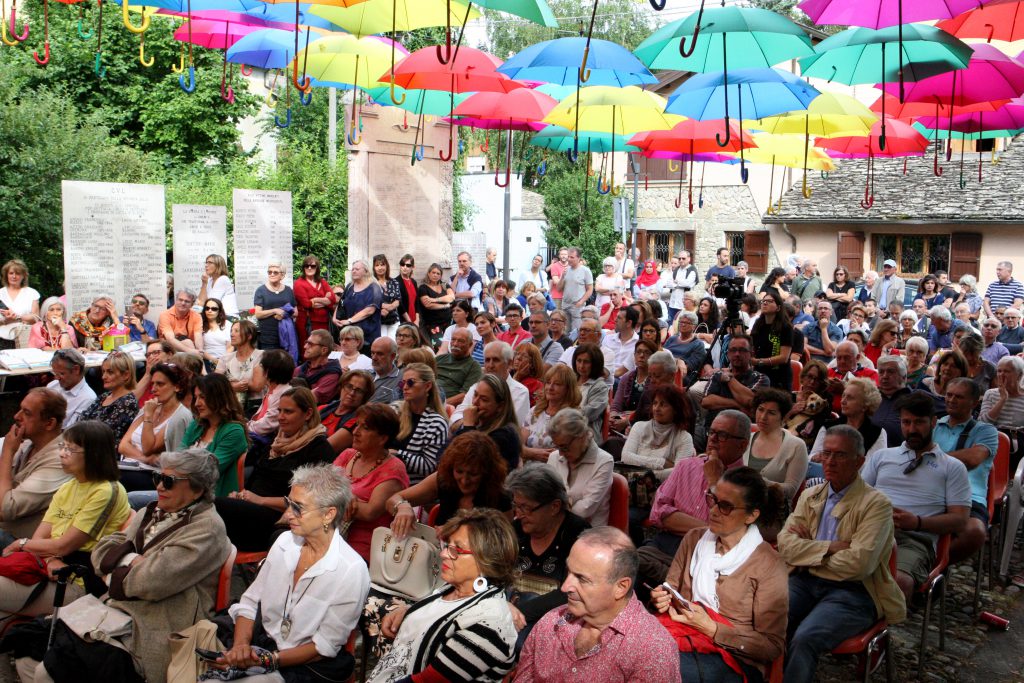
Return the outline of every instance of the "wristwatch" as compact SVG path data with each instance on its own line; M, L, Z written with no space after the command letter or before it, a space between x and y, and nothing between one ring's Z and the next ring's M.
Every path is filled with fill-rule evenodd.
M23 550L29 539L27 538L23 538L19 539L19 550Z

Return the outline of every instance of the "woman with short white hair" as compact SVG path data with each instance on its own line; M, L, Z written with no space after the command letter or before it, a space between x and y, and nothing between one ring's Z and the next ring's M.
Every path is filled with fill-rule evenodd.
M977 279L973 275L965 274L959 279L960 289L960 294L954 301L954 306L961 303L966 303L969 307L971 319L977 320L979 313L983 307L983 299L977 290Z
M253 300L255 316L259 330L259 349L265 350L282 348L279 336L279 321L294 314L296 303L293 291L285 282L286 269L279 263L269 263L267 270L267 282L256 289ZM291 306L291 312L286 312L285 306Z
M626 285L621 275L616 270L617 263L615 257L608 257L603 260L603 272L597 276L594 283L595 291L597 294L595 304L599 309L610 301L611 292L616 290L621 291L625 289Z
M980 420L994 424L999 428L1017 430L1024 426L1024 394L1021 390L1021 382L1024 377L1024 359L1017 356L1005 356L998 362L994 387L985 392L979 415Z
M908 339L904 346L904 353L907 363L907 377L906 386L912 389L916 389L919 383L923 380L926 375L927 367L928 343L922 336L915 336Z
M555 469L566 483L569 497L569 509L594 526L602 526L608 523L613 466L613 457L598 447L586 416L579 410L565 407L553 416L548 425L548 434L556 449L550 453L547 464Z
M920 336L917 327L919 320L917 313L910 309L905 309L900 315L898 320L899 326L895 348L900 349L905 349L908 341L915 336Z

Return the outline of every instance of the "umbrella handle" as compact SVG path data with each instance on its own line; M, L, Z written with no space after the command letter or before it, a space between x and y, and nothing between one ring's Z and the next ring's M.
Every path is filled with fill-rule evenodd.
M729 125L729 119L727 116L725 119L726 130L725 128L725 136L724 141L721 137L721 133L716 133L716 142L719 147L724 147L728 146L731 140L731 128Z
M185 75L184 73L179 76L179 84L182 90L187 93L191 93L195 91L196 87L195 70L194 65L189 65L188 70L188 81L186 85Z
M827 180L829 176L829 172L823 170L819 172L821 179L826 180Z
M747 184L749 177L749 169L745 165L745 161L741 160L740 173L741 177L741 181L745 184Z
M580 83L585 83L588 81L591 74L591 70L587 66L589 54L589 42L584 50L583 55L582 64L579 69L579 79Z
M96 76L101 79L105 78L106 72L106 67L102 67L102 52L97 51L95 54L93 70Z
M299 99L300 103L304 106L308 106L312 101L312 87L308 91L300 91L299 95Z
M598 180L597 187L597 191L599 195L606 195L610 193L611 189L611 180L606 181L604 177L602 177Z
M610 194L614 197L621 196L622 189L622 185L616 186L613 185L611 189Z
M981 156L979 153L978 166L978 181L980 185L983 181L983 177L982 162Z
M878 143L880 151L884 151L886 144L886 135L885 131L884 120L879 137Z
M22 42L27 39L29 32L29 25L27 20L24 20L22 34L18 35L16 28L16 0L13 0L11 6L9 35L18 42Z
M689 58L695 50L697 45L697 40L700 30L700 23L702 19L704 8L704 0L701 0L701 4L696 19L694 31L689 49L685 47L686 40L685 37L680 39L679 48L680 55L684 58Z
M485 134L485 142L480 145L480 152L486 155L489 151L489 134Z
M991 158L990 163L993 164L997 164L1001 163L1001 158L996 157L995 153L995 149L993 148L991 152Z
M425 148L422 143L418 148L414 149L414 155L417 161L422 161L425 156Z
M395 92L395 86L394 77L392 73L392 79L390 83L389 94L393 105L398 106L404 103L406 99L406 94L404 93L401 94L401 99L397 99Z
M155 57L150 56L148 60L145 57L145 51L144 36L140 35L139 54L139 60L140 64L147 68L152 67L155 61Z
M252 76L254 70L252 66L243 64L239 68L240 74L246 77Z
M347 138L349 145L354 146L360 145L363 139L361 133L356 126L347 134ZM289 108L288 112L289 118L290 122L290 114L291 112ZM286 127L285 125L280 127Z
M943 167L939 165L937 148L936 146L935 154L933 158L933 172L934 176L939 177L943 175L944 171Z
M184 43L181 47L180 54L179 63L176 65L172 63L172 71L175 73L183 73L185 68L185 64Z
M649 0L650 4L655 11L662 11L665 7L667 3L667 0L661 0L659 3L658 0Z
M673 162L670 158L668 161L668 171L672 173L680 172L681 168L681 164L677 164L673 168Z
M282 124L279 116L275 114L275 125L279 128L288 128L291 124L291 108L289 107L286 111L286 118L284 123Z
M994 30L995 28L993 24L985 23L984 27L988 29L988 36L986 42L990 44L993 38L994 34Z
M453 157L453 132L454 124L450 124L447 152L443 151L439 151L439 158L445 162L450 161Z
M578 160L579 154L578 150L573 150L571 149L566 151L566 155L569 162L575 164Z
M447 0L446 5L446 27L444 52L441 45L436 46L436 53L439 63L443 65L448 65L452 58L451 25L451 0Z
M150 26L151 22L151 18L143 11L142 15L143 17L141 24L138 26L132 25L129 14L129 2L122 2L122 20L124 27L134 34L143 34Z
M92 38L94 34L92 28L89 28L87 33L83 28L83 8L80 4L79 9L79 16L76 27L77 27L77 33L80 39L84 40L88 40Z
M44 44L44 57L40 58L38 51L33 51L33 58L40 66L44 66L49 63L50 57L50 44L48 40Z
M536 172L537 177L545 177L547 170L547 161L545 156L537 167Z
M807 183L807 170L804 168L804 172L801 191L802 195L805 199L811 199L813 191L811 187Z

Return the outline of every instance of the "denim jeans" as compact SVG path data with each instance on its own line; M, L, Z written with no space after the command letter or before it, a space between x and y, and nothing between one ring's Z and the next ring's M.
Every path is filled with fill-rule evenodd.
M815 577L806 572L798 572L789 577L789 605L788 646L785 661L784 683L810 683L815 680L815 671L819 656L830 651L845 640L868 629L876 620L876 607L868 592L860 583L831 581Z
M713 653L679 652L681 680L688 683L739 683L744 679L727 665L720 654ZM748 683L760 683L764 680L760 672L755 668L743 662L739 662Z

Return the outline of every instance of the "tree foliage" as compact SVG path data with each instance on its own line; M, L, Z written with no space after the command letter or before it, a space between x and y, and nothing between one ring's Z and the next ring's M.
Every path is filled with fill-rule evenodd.
M581 154L577 164L570 163L562 154L548 157L546 174L533 189L542 194L545 200L545 216L549 225L545 234L548 245L552 247L574 245L580 248L585 259L591 264L597 264L606 256L612 253L617 237L613 225L611 196L598 194L595 186L596 178L588 178L586 172L585 154Z

